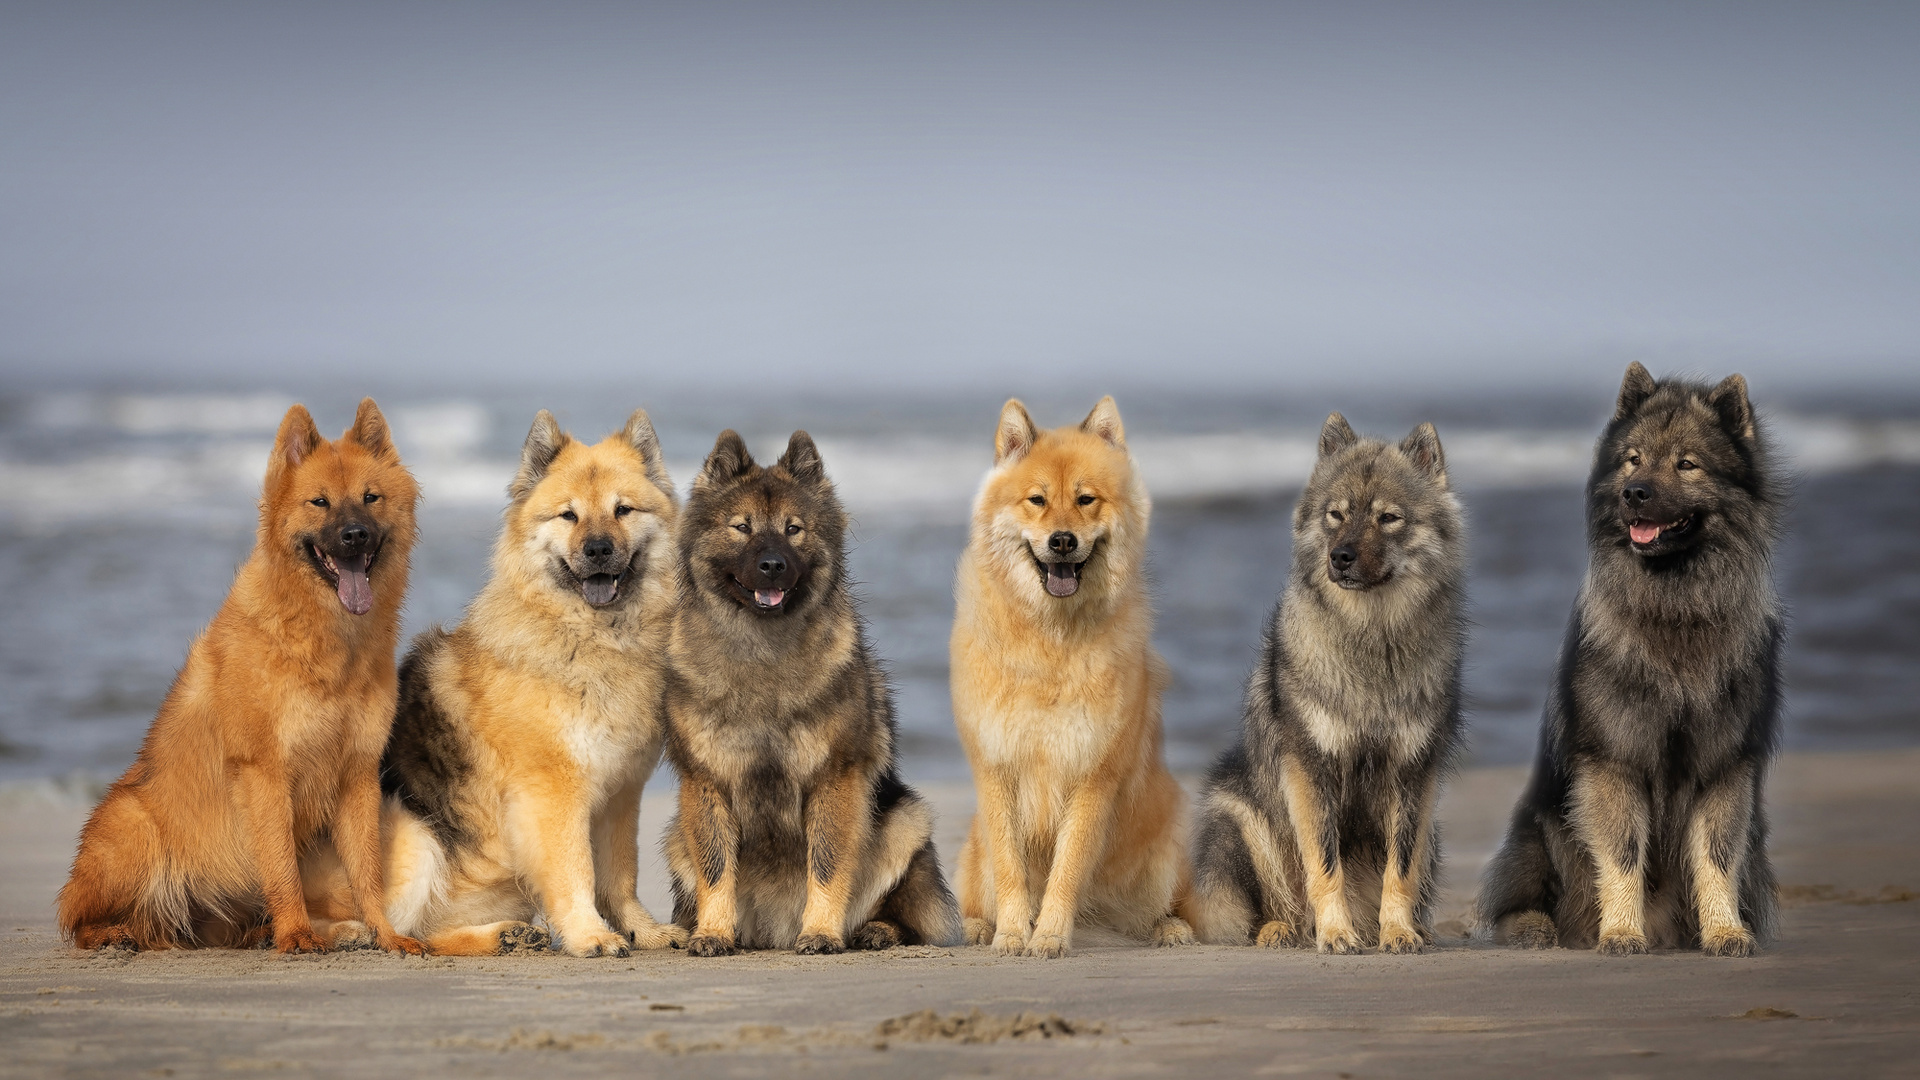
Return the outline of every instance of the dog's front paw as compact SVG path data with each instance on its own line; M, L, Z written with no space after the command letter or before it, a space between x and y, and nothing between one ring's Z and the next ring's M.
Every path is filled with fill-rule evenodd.
M364 923L357 920L343 920L330 925L323 936L330 951L348 951L375 947L380 941L373 930Z
M1057 959L1067 956L1070 950L1070 941L1065 935L1036 932L1025 950L1025 955L1050 959Z
M689 935L686 929L676 924L653 923L638 927L628 934L630 942L635 948L649 950L684 947L687 943Z
M995 933L990 945L996 956L1022 955L1026 953L1027 947L1026 935L1018 929L1002 928Z
M300 928L276 933L274 937L274 945L277 951L284 954L323 953L327 951L327 944L309 928Z
M1410 926L1382 926L1378 951L1388 954L1418 954L1424 949L1424 942L1421 935Z
M1150 943L1159 947L1172 947L1190 945L1196 943L1192 928L1185 920L1176 916L1168 915L1157 920L1151 929L1149 936Z
M1254 940L1255 945L1263 948L1276 949L1298 946L1304 941L1299 927L1285 921L1276 920L1267 922L1259 928Z
M1603 955L1615 956L1638 955L1647 953L1649 949L1647 940L1642 933L1630 931L1611 931L1601 935L1595 951Z
M1745 958L1754 954L1756 943L1755 936L1743 927L1731 926L1707 929L1702 936L1702 952L1707 956Z
M515 922L501 931L498 938L500 955L504 955L522 951L547 951L551 949L552 941L551 935L537 927L525 922Z
M874 920L866 923L856 931L850 944L853 949L878 951L893 948L901 943L901 935L897 926L883 920Z
M717 957L731 955L737 951L735 943L731 937L717 934L694 933L686 943L686 950L689 955L699 957Z
M838 936L824 933L804 933L799 936L795 946L795 953L801 955L829 955L845 952L846 945Z
M631 956L631 948L625 936L606 930L599 930L563 936L564 951L567 955L579 958L607 957L624 958Z
M391 931L378 937L376 943L379 949L388 952L393 952L408 956L425 956L428 950L425 945L417 939Z
M965 918L963 922L964 943L973 946L992 944L995 939L995 927L993 923L977 918Z
M1324 953L1346 955L1354 955L1363 952L1363 946L1358 936L1350 926L1322 927L1317 936L1317 947L1319 952Z

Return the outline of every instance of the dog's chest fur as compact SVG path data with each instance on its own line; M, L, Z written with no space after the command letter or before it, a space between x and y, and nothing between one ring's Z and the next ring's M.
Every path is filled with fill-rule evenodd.
M1444 611L1420 623L1385 632L1379 627L1346 625L1345 620L1290 599L1275 629L1276 644L1271 653L1273 686L1299 730L1321 753L1346 762L1377 754L1396 766L1416 761L1432 748L1452 715L1460 653Z

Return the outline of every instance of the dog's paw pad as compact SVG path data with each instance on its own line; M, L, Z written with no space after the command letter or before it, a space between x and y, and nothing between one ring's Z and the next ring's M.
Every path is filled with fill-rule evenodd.
M711 934L693 934L686 943L686 950L690 955L700 957L716 957L730 955L736 951L734 943L731 939Z
M1172 947L1190 945L1196 943L1192 928L1184 919L1168 915L1156 921L1150 933L1150 940L1153 945L1161 947Z
M1421 938L1416 932L1405 929L1395 929L1382 931L1379 947L1380 952L1387 954L1417 954L1423 951L1424 944Z
M901 943L901 935L899 929L891 923L881 920L873 920L858 928L849 944L854 949L878 951L893 948Z
M1754 935L1743 928L1728 928L1709 932L1703 935L1702 952L1707 956L1741 958L1752 956L1755 950L1756 942Z
M1642 934L1615 933L1602 936L1595 949L1599 954L1612 956L1645 955L1649 951L1648 942Z
M1273 949L1292 947L1300 944L1302 939L1298 928L1288 922L1275 920L1265 923L1257 932L1254 943L1258 947Z
M1025 955L1050 959L1062 958L1069 954L1070 948L1068 940L1061 935L1047 934L1036 934L1028 945Z
M1342 955L1357 955L1363 951L1363 946L1356 934L1350 928L1324 933L1318 940L1318 951L1322 953Z
M795 953L801 955L829 955L844 952L846 947L844 943L835 936L819 933L801 934L795 944Z
M631 943L635 948L650 950L685 947L689 935L686 929L675 924L651 924L632 931L628 936Z
M974 946L991 944L995 938L995 927L993 923L977 918L968 918L963 921L964 940L967 945Z

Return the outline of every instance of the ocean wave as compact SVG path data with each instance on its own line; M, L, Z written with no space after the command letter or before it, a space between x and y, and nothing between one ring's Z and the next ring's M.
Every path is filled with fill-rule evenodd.
M234 514L252 516L274 431L289 399L279 394L126 396L49 395L14 413L16 429L0 442L0 519L35 529L56 529L69 522L126 514L130 506L165 517ZM902 437L822 437L820 448L844 501L858 515L964 518L991 459L980 438L931 434ZM1150 492L1162 501L1273 497L1302 486L1314 463L1317 428L1190 434L1138 433L1129 443ZM388 410L397 441L422 486L428 510L497 511L517 462L485 450L496 419L482 403L456 400L399 404ZM1462 489L1578 484L1588 469L1595 433L1583 429L1455 428L1442 432L1450 473ZM1792 469L1819 475L1878 465L1920 465L1920 420L1781 414L1771 425ZM82 434L62 441L63 455L22 436L21 428ZM694 459L673 457L667 465L684 493L699 465Z

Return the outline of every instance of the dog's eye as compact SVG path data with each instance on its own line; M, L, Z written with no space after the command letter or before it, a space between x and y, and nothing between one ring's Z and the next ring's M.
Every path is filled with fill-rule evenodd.
M616 517L623 517L633 512L636 508L626 505L617 505L614 512Z
M1043 507L1046 505L1045 497L1037 494L1028 497L1027 501L1036 506Z
M375 493L368 492L363 495L363 503L367 504L371 504L379 500L381 496Z
M1383 525L1390 524L1401 520L1401 516L1390 512L1386 512L1379 515L1378 522Z
M1096 501L1095 496L1084 494L1077 498L1078 505L1085 506L1089 505Z
M578 518L576 513L570 509L561 512L560 518L569 522L577 522Z
M1681 471L1692 471L1699 467L1696 463L1688 459L1681 459L1677 464L1676 468Z
M785 534L789 536L796 535L803 531L801 525L797 523L789 523L785 528Z
M746 534L751 532L751 525L750 521L743 521L732 524L732 527L742 533Z
M1641 455L1637 452L1630 452L1627 457L1627 464L1637 467L1641 462Z
M1340 510L1328 509L1327 516L1334 522L1344 522L1344 515Z
M310 500L311 504L319 508L328 508L331 504L326 497L322 496Z

